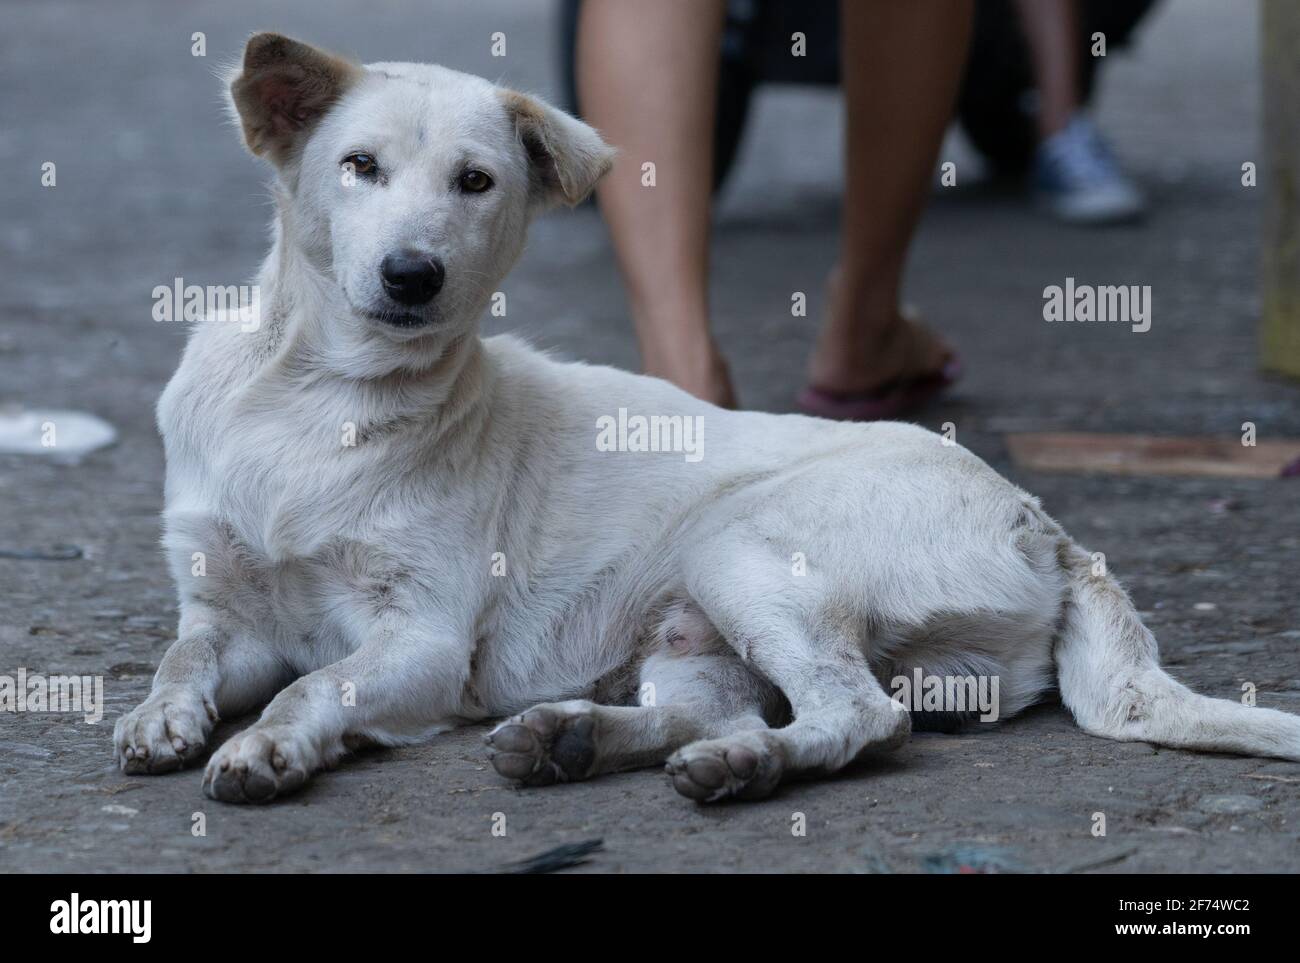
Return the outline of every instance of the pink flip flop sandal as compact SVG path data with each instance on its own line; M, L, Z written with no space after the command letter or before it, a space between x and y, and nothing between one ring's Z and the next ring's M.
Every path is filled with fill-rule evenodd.
M809 385L800 392L796 403L808 415L836 420L863 421L893 420L904 414L920 408L953 385L961 377L962 367L959 357L953 356L939 372L930 375L898 381L869 393L845 394L832 392Z

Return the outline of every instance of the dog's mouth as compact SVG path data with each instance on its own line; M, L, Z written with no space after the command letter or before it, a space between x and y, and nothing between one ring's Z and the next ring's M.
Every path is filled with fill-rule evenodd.
M421 329L431 327L439 318L440 313L434 305L425 305L419 310L404 310L403 306L384 300L376 302L366 298L367 303L358 303L344 284L342 291L344 298L354 315L379 324L395 333L399 332L408 337L417 335Z
M432 323L430 318L420 314L389 309L376 310L366 309L359 312L369 319L398 329L409 330L427 326Z

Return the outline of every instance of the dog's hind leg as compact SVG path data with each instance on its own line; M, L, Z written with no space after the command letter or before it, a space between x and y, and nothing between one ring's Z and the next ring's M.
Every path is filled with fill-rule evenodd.
M868 752L893 749L906 740L911 730L910 717L902 705L888 696L872 672L850 625L828 620L816 624L803 614L821 590L812 584L797 594L766 564L751 571L738 571L734 560L746 557L744 550L736 546L728 555L733 561L729 575L713 574L729 570L713 565L689 587L694 598L721 633L756 672L774 683L790 702L794 721L782 728L736 732L687 745L669 758L668 770L679 793L700 801L715 801L729 797L760 798L769 794L783 778L830 773Z
M867 752L893 749L906 740L911 730L910 715L884 692L858 648L846 642L829 645L798 634L792 625L789 632L776 638L747 637L744 643L756 668L776 680L791 704L794 720L783 728L734 732L687 745L669 757L668 770L677 791L697 801L715 801L729 797L760 798L770 794L782 779L832 773Z
M662 764L673 751L688 743L738 731L764 729L781 711L782 703L776 689L747 670L733 652L681 653L666 648L651 655L641 667L638 706L607 706L583 700L541 704L500 724L487 736L493 767L503 776L531 786L586 779L601 774Z

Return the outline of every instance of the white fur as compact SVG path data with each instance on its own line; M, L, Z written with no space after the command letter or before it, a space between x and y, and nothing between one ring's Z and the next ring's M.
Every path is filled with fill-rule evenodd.
M1087 558L1027 496L967 451L917 427L890 423L860 425L716 409L657 379L545 357L512 338L478 339L476 319L522 248L527 220L552 201L586 193L609 159L592 130L535 102L552 170L539 172L500 91L488 82L437 67L386 63L367 67L279 169L277 234L260 276L262 325L252 334L214 318L199 324L157 410L167 454L165 544L180 597L179 638L162 662L151 698L117 724L117 754L127 771L165 771L197 757L216 719L270 702L259 721L215 751L204 779L208 793L228 801L263 800L293 789L360 741L400 744L464 722L524 712L492 734L498 770L532 784L670 760L675 785L694 799L763 795L788 773L835 770L866 750L897 745L910 727L880 683L917 665L932 673L999 675L1003 718L1041 697L1058 670L1065 701L1085 728L1100 735L1300 758L1300 719L1192 695L1157 668L1154 643L1114 581L1090 573ZM367 314L384 308L377 266L388 251L406 245L438 253L448 276L423 328L393 329ZM632 414L702 416L705 455L597 451L597 420L625 408ZM338 159L357 149L375 154L390 172L383 183L342 186ZM494 189L471 198L454 193L454 172L467 161L492 173Z

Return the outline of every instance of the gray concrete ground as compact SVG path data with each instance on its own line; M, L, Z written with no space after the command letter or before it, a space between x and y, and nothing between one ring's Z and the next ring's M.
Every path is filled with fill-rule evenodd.
M240 284L262 255L269 211L260 168L243 153L221 112L214 70L254 28L276 28L371 59L435 60L545 93L556 90L553 14L548 3L288 2L269 10L248 0L199 5L142 0L7 3L1 37L0 399L98 412L120 428L120 443L77 464L0 456L0 549L74 543L85 552L77 561L0 560L0 669L105 675L109 717L95 727L61 715L0 716L0 871L486 870L568 841L605 839L589 870L908 871L962 843L996 847L1030 871L1231 871L1300 869L1300 765L1105 743L1079 733L1060 706L1043 706L997 728L961 736L918 736L890 761L787 790L763 803L702 809L680 798L654 770L548 790L515 791L489 770L476 728L419 747L361 755L290 800L263 809L223 806L202 797L198 770L154 778L120 776L110 759L111 720L141 699L174 629L174 600L157 548L162 458L151 410L183 344L183 328L150 320L150 291L159 283ZM1171 0L1149 21L1135 54L1116 56L1104 80L1101 120L1151 194L1155 213L1145 227L1087 232L1058 229L1013 195L978 185L973 158L955 138L944 153L958 163L959 187L937 193L915 247L910 296L964 351L969 377L925 422L955 422L959 439L1034 493L1086 545L1105 552L1154 628L1173 673L1202 691L1233 698L1251 681L1262 704L1300 711L1300 614L1297 610L1298 488L1281 482L1094 478L1025 474L1010 466L1000 434L1021 429L1233 434L1253 420L1262 438L1300 435L1300 389L1255 373L1258 197L1239 183L1241 163L1256 159L1256 14L1253 4ZM789 411L822 302L821 282L834 254L839 173L836 98L831 92L787 90L765 93L721 208L714 252L716 325L749 406ZM539 223L524 261L507 282L512 328L565 355L632 367L636 358L608 245L596 213L586 209ZM1151 284L1155 325L1140 336L1120 327L1046 325L1041 318L1041 289L1070 275L1087 282ZM810 319L790 319L790 293L808 291ZM507 32L508 58L488 56L491 31ZM208 57L191 57L191 32L207 32ZM39 187L40 164L57 163L57 187ZM1106 813L1107 836L1090 835L1095 812ZM190 834L194 813L206 813L207 836ZM807 836L792 835L792 814L806 814ZM496 812L506 814L506 837L490 833Z

